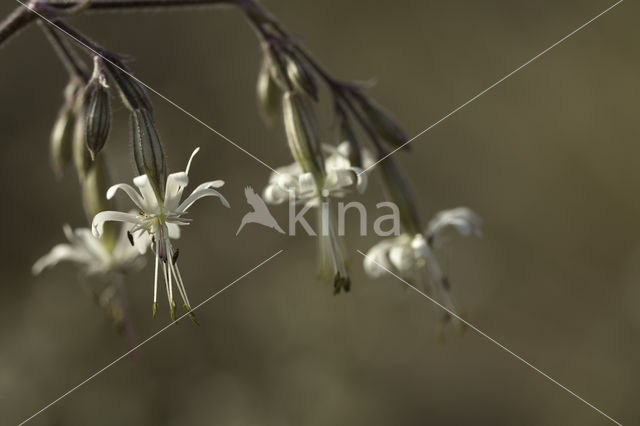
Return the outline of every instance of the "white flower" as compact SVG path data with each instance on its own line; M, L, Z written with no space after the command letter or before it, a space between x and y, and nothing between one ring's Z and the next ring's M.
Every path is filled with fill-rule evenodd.
M68 225L64 225L63 230L69 243L55 245L48 254L40 258L32 267L32 272L36 275L40 274L44 269L55 266L60 262L66 261L74 263L81 267L87 275L105 275L111 273L120 273L140 268L144 262L141 258L137 247L131 244L124 226L112 250L108 249L102 241L94 236L88 228L78 228L74 230ZM135 244L140 244L140 241L135 241Z
M161 261L172 318L175 319L175 302L173 296L173 281L176 284L187 312L191 313L191 308L177 263L178 251L173 248L170 240L180 238L180 226L189 224L191 220L184 217L187 213L187 209L198 199L209 196L219 197L223 205L229 207L227 200L215 189L224 185L223 181L219 180L206 182L198 186L185 200L181 202L182 194L188 183L188 174L191 162L200 148L196 148L190 158L185 171L170 174L167 179L163 200L158 200L147 175L142 175L133 179L134 183L139 189L139 193L131 186L127 184L120 184L112 186L107 192L107 198L111 199L118 190L123 190L140 210L138 214L110 211L100 212L94 217L92 227L93 233L98 237L102 234L105 222L110 221L118 221L134 224L129 231L137 237L148 236L148 243L141 245L142 253L149 244L155 254L155 269L153 313L155 317L157 309L158 270Z
M336 148L329 145L323 145L323 150L328 154L325 159L325 177L321 193L319 193L312 173L303 173L302 169L297 162L277 169L270 177L268 186L264 190L263 197L269 204L280 204L288 200L294 195L296 202L307 202L317 200L320 196L329 197L343 197L350 193L356 192L363 193L367 185L367 176L361 168L352 166L346 154L346 142Z
M446 307L452 312L456 312L455 305L451 296L448 279L444 274L433 251L442 246L445 241L446 231L451 227L457 230L463 236L473 235L481 236L481 220L474 212L467 208L457 208L440 212L429 224L425 233L426 237L422 234L413 235L403 234L397 237L381 241L370 249L364 259L364 268L366 273L375 278L379 277L390 271L413 285L420 286L437 298L441 299Z

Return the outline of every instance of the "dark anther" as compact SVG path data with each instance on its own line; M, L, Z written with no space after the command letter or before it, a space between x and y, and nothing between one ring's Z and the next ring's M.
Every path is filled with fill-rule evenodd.
M133 236L130 231L127 231L127 236L129 241L132 247L133 245L134 247L134 241Z
M179 249L175 249L177 250L173 253L172 260L173 265L175 265L178 259L179 255Z

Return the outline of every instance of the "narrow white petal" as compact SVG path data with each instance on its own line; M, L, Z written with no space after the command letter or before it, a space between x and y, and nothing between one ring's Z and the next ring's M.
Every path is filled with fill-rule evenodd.
M37 260L32 267L32 273L35 275L39 275L44 269L55 266L61 261L73 261L83 263L87 257L73 246L66 244L60 244L53 247L51 251L46 255Z
M181 233L180 226L174 223L167 223L168 235L170 239L179 239L181 235Z
M127 184L117 184L110 187L107 192L107 199L112 199L115 195L118 190L121 190L126 193L129 197L136 205L139 209L144 211L146 206L142 197L133 187Z
M133 179L134 183L139 189L143 199L145 208L144 211L146 212L159 213L159 207L157 198L149 179L147 175L142 175L136 177Z
M182 213L186 211L193 203L199 199L204 197L211 196L219 197L222 203L225 207L229 208L230 206L227 200L217 191L213 189L209 188L203 189L197 189L192 192L190 196L186 198L182 204L176 209L177 212Z
M186 167L185 172L187 174L189 173L190 167L193 159L200 149L201 148L197 147L196 148L191 155Z
M117 221L131 223L136 224L140 222L139 216L134 214L114 211L104 211L97 214L94 218L92 224L92 231L94 236L99 237L101 236L104 230L104 226L105 222L112 221Z
M164 206L167 211L174 211L179 204L184 189L188 184L188 176L186 172L176 172L178 173L173 173L168 176L166 184Z

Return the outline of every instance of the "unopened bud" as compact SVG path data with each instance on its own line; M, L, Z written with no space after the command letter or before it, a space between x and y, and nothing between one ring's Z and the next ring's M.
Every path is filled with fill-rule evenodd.
M144 109L153 112L153 106L144 86L136 79L132 76L123 63L119 62L115 62L116 65L109 63L105 63L105 67L109 72L118 89L122 100L127 109L133 111L139 109Z
M258 76L257 85L257 97L261 112L261 115L267 125L271 126L275 120L280 111L282 94L279 86L272 75L271 66L271 61L265 56Z
M53 169L56 177L60 178L63 174L66 167L72 159L72 150L75 116L71 105L65 104L61 109L52 131L50 142L50 152Z
M373 129L385 140L394 147L400 147L407 141L407 137L404 131L394 118L381 106L375 103L374 101L363 96L359 96L358 99L363 111L366 115Z
M137 169L141 176L146 174L159 200L163 200L167 175L166 158L152 115L148 110L142 109L132 111L131 126L134 158Z
M102 150L108 138L111 127L111 104L106 84L106 79L100 70L101 67L96 60L96 67L94 70L94 76L90 81L85 91L85 102L86 122L85 137L86 145L90 153L93 160L95 160L95 156Z
M413 190L412 186L409 182L407 177L396 162L394 156L388 156L378 163L381 171L386 195L391 200L398 206L400 213L400 218L401 222L406 229L413 234L417 234L422 232L424 228L416 197ZM385 157L386 153L379 153L380 158Z
M73 107L73 111L75 118L73 133L73 137L72 150L74 163L79 180L82 182L90 169L92 164L92 160L86 145L86 127L87 123L86 116L86 111L84 99L84 90L81 90L78 95Z
M324 161L322 155L316 119L307 96L301 93L291 92L286 92L283 97L283 114L285 130L288 143L295 160L299 163L304 172L312 172L316 179L321 179L324 173Z
M287 67L286 69L288 78L296 89L301 92L305 93L316 101L318 101L318 88L312 73L308 69L304 62L303 62L298 58L294 56L287 56Z

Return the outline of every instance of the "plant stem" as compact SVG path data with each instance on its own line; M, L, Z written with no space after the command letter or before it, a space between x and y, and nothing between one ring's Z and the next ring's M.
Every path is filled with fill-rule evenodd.
M89 76L86 68L86 64L81 61L77 56L75 51L71 47L66 40L61 38L59 33L46 23L41 21L40 26L56 52L58 55L61 61L71 76L75 76L79 77L86 82Z
M94 11L120 11L154 9L160 10L192 7L196 6L235 5L243 6L247 0L93 0L78 14ZM72 1L63 3L59 2L51 2L34 0L30 2L19 0L20 5L4 20L0 24L0 48L11 37L37 19L37 14L32 11L46 10L47 14L54 14L65 15L68 11L81 4L81 0Z

